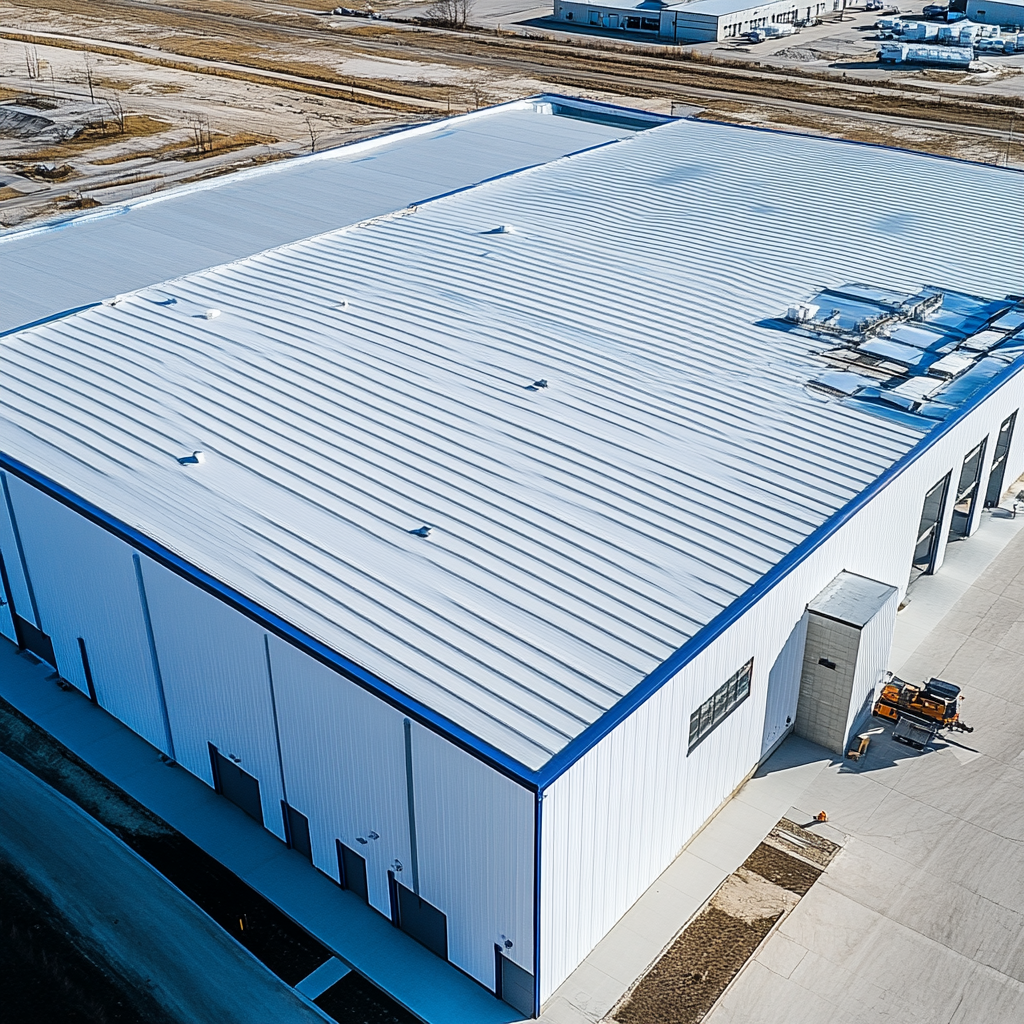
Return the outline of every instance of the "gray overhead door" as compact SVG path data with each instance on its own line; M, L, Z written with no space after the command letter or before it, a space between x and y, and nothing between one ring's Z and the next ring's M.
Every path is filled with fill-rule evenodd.
M1013 412L1002 424L996 442L987 490L985 503L986 507L998 506L1003 490L1006 462L1012 440L1014 427L1017 413Z
M359 896L363 901L368 902L368 894L366 862L362 856L338 840L337 845L339 865L339 874L342 887Z
M964 460L958 484L948 537L949 541L967 538L971 520L977 500L980 480L986 445L986 440L982 442L968 453Z
M220 753L211 743L209 747L216 790L261 824L263 824L263 817L259 783L257 779L244 771L235 763Z
M393 873L389 872L389 878L392 902L392 920L401 929L443 959L447 960L448 949L447 942L447 922L444 914L395 879Z
M932 572L939 540L942 517L951 475L947 474L929 490L924 498L910 577L911 584L921 575Z

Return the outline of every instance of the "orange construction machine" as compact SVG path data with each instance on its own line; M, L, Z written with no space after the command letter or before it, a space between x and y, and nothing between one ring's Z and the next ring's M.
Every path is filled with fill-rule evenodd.
M946 728L969 733L974 730L961 721L959 716L960 704L963 698L959 686L934 678L922 685L915 685L890 674L885 683L873 708L873 714L897 722L904 715L933 723L939 728Z

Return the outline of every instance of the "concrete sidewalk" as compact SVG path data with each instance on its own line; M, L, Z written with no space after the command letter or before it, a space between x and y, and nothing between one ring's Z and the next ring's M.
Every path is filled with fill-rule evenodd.
M312 867L304 857L291 850L235 806L179 766L162 763L159 752L76 690L62 691L50 677L51 669L16 653L14 646L0 637L0 695L86 762L230 869L328 947L346 965L359 972L428 1024L507 1024L522 1017L471 979L396 929L385 918Z

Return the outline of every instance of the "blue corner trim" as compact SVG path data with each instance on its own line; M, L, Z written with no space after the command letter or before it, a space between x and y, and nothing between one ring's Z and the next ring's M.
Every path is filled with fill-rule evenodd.
M0 467L85 517L176 574L216 597L279 637L425 726L481 760L505 776L532 791L536 791L536 773L505 753L478 738L470 732L351 661L172 552L157 542L5 453L0 452Z
M534 965L534 1016L539 1018L541 1010L540 986L541 978L541 834L543 793L538 790L535 794L535 838L534 861L534 945L533 957Z
M928 450L1024 369L1024 358L1020 358L968 400L955 414L934 428L896 462L796 547L748 590L699 631L620 700L546 763L536 775L537 788L542 791L549 786L708 647L752 607L802 563Z
M26 324L0 332L0 338L2 338L65 318L98 306L102 304L101 302L94 302L65 310Z

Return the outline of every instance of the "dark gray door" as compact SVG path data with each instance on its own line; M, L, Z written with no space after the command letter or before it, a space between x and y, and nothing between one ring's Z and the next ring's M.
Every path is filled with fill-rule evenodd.
M393 919L404 932L422 944L443 959L447 960L447 921L443 913L400 883L393 881L391 887L392 900L397 899L397 907L393 907Z
M50 666L56 668L56 661L51 638L32 623L15 613L13 619L18 640L18 646L26 650Z
M337 845L341 886L355 894L368 903L368 894L366 864L365 859L359 854L338 840Z
M949 540L959 540L967 537L970 523L978 496L979 485L985 450L987 442L983 441L965 457L958 484L948 537Z
M948 473L929 490L924 499L910 577L911 584L923 574L932 573L939 539L942 518L950 477Z
M312 862L312 853L308 818L303 814L282 801L282 806L284 813L284 822L289 846L302 854Z
M498 978L497 993L498 997L528 1017L533 1017L535 1010L535 988L533 975L514 963L500 951L500 947L496 947L496 953Z
M209 746L216 791L225 796L262 825L263 818L259 784L258 780L244 771L232 761L221 754L211 743Z
M986 495L985 507L994 507L998 505L1002 495L1006 462L1012 440L1015 421L1017 413L1015 412L1002 423L996 442Z

